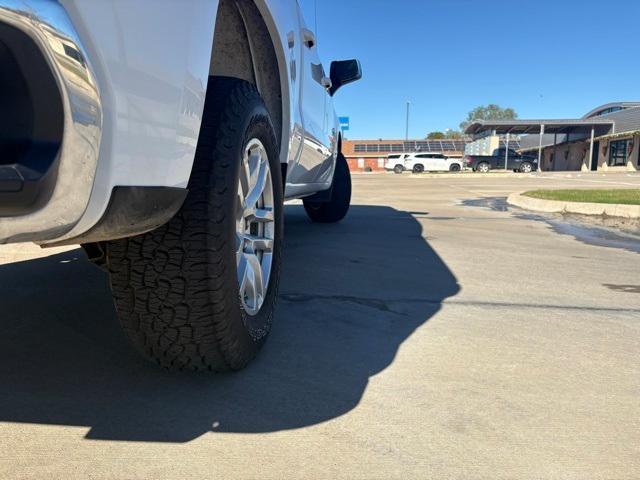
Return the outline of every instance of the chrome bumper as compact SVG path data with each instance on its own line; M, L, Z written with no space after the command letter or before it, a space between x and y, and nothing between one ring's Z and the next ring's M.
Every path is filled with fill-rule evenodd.
M64 110L64 122L62 138L58 152L58 158L51 168L55 168L55 184L48 198L32 212L16 216L0 217L0 244L27 241L44 242L58 238L71 230L81 218L87 206L93 185L99 153L102 131L102 102L96 79L81 41L65 9L55 0L0 0L0 22L23 32L36 44L50 68L58 87Z

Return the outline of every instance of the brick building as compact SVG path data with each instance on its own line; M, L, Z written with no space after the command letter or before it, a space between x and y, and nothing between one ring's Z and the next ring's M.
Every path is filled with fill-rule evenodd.
M384 164L389 154L398 153L428 152L441 153L453 157L463 157L465 144L464 140L381 140L348 140L344 139L342 145L342 150L352 172L373 171L384 170Z
M462 158L464 155L466 140L454 140L450 139L436 140L344 140L342 145L342 150L352 172L374 171L382 171L388 155L396 153L407 153L422 152L441 153L453 158ZM510 147L516 149L521 146L517 138L511 140ZM500 139L500 147L505 145L504 139Z

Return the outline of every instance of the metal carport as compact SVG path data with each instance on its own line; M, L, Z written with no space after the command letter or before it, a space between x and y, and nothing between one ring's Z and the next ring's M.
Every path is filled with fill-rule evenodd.
M584 119L551 119L529 120L476 120L465 129L466 134L477 138L488 135L507 135L507 140L510 134L520 135L527 134L539 134L538 161L538 171L541 171L542 163L543 135L548 134L554 134L554 148L555 148L558 134L581 134L590 135L590 145L589 168L593 160L593 146L595 137L615 133L615 120L603 118L588 118Z

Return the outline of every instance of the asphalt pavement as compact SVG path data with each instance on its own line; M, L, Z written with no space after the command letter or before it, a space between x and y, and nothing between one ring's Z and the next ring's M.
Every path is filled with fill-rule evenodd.
M536 188L640 187L640 174L463 175L438 178L407 174L354 175L354 205L347 220L337 225L311 225L299 204L286 207L286 251L279 306L272 336L257 360L244 372L221 376L169 374L136 357L118 328L105 274L90 264L79 248L44 250L28 245L0 246L0 478L193 479L207 478L410 479L443 478L640 479L640 236L568 218L535 215L508 207L503 200L509 193Z

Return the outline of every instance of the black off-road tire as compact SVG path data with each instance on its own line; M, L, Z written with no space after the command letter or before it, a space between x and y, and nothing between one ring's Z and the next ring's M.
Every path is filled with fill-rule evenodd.
M404 171L405 170L403 166L401 165L396 165L393 170L395 174L402 174Z
M112 290L118 315L123 328L131 342L149 359L168 369L221 372L241 369L253 359L263 344L271 328L279 281L283 233L281 168L279 163L278 146L269 114L257 90L249 83L236 79L211 76L208 86L204 114L186 200L178 214L167 224L151 232L131 238L109 242L107 246L107 261ZM271 274L265 300L260 311L254 316L247 315L241 308L236 261L235 211L238 198L239 169L245 144L252 138L260 139L269 157L274 196L275 236Z
M456 172L460 172L461 170L461 168L459 164L455 164L455 163L450 166L450 171L455 173Z
M313 222L322 223L335 223L341 221L348 213L350 206L352 190L351 176L347 162L343 155L339 154L337 158L332 187L332 196L330 201L326 202L315 202L308 200L303 200L304 207L307 214Z

